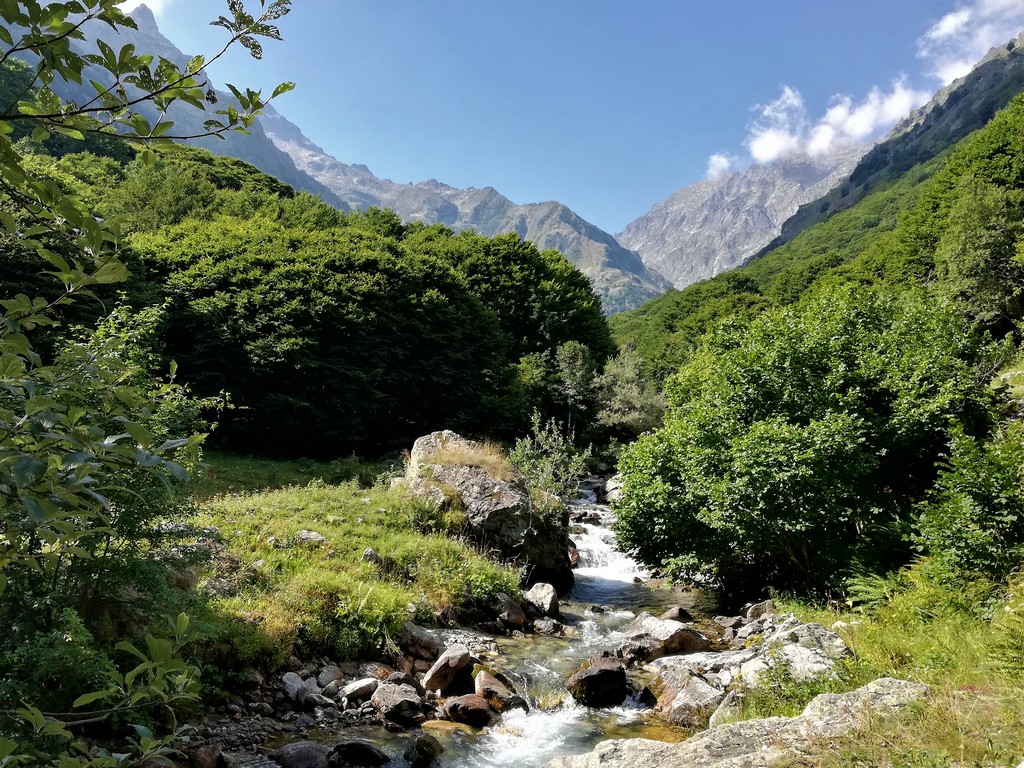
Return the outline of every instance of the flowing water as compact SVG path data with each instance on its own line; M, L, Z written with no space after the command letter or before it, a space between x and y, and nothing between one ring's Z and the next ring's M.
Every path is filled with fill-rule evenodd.
M611 525L615 519L609 506L577 502L574 517L586 516L572 536L580 556L574 589L560 601L561 620L573 637L499 638L501 669L530 703L530 712L508 712L494 725L477 734L452 736L442 740L446 748L440 765L531 768L543 765L556 756L586 752L605 738L649 737L672 742L687 734L658 721L633 697L617 708L591 709L578 705L565 690L564 680L579 668L582 661L600 651L616 649L626 627L640 611L647 610L657 614L673 604L700 610L696 603L708 600L705 594L652 589L645 583L650 576L633 560L617 551ZM640 690L644 681L634 680Z
M616 550L613 530L614 515L610 507L586 502L573 503L574 518L584 517L571 534L580 556L574 589L560 601L560 621L568 628L565 638L534 635L524 638L498 637L499 657L491 664L513 681L519 694L529 701L530 712L515 711L504 714L491 726L480 731L458 726L429 731L446 749L434 765L450 768L536 768L558 756L587 752L603 739L640 737L678 742L687 733L659 721L634 696L615 708L591 709L577 704L565 689L564 681L579 668L582 661L603 650L614 650L635 615L646 609L656 615L677 604L695 613L710 613L714 606L708 593L670 589L653 589L646 583L649 576L635 561ZM345 737L364 735L400 754L408 735L387 734L377 730L345 729ZM631 673L634 689L641 690L646 681Z

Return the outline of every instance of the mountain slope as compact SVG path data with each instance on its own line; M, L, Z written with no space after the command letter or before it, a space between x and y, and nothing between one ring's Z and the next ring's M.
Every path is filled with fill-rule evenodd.
M637 251L646 265L668 278L678 289L738 266L780 232L783 222L795 213L800 204L818 197L847 175L865 150L861 145L847 148L832 157L815 160L800 158L781 160L769 165L755 165L743 172L726 174L681 189L630 224L617 238L626 248Z
M785 243L812 226L852 206L877 187L892 181L914 166L928 161L987 123L1018 94L1024 91L1024 32L1019 37L991 50L968 74L937 92L933 99L900 122L888 136L868 151L852 171L849 178L834 186L824 195L805 204L783 225L780 235L756 255L761 255Z
M556 201L518 205L490 187L461 189L433 180L412 184L400 184L376 177L366 166L344 163L331 156L305 136L300 129L274 110L269 110L261 119L263 129L275 145L292 159L297 167L322 183L351 208L381 207L393 210L407 221L443 224L457 230L472 229L489 236L513 231L543 249L553 248L560 251L589 277L600 295L606 312L612 313L636 307L648 299L663 293L671 286L662 276L649 270L637 255L624 248L610 235Z

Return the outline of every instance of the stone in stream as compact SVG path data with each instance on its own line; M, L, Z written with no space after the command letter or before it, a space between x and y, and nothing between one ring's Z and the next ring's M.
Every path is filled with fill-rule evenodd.
M396 724L406 726L416 724L422 717L422 702L416 690L410 686L381 683L370 698L370 703L387 720Z
M294 672L287 672L282 677L282 685L285 696L293 702L298 701L299 695L303 691L304 682L301 676Z
M358 739L351 739L337 743L328 755L328 761L330 768L378 768L392 761L392 756L383 749L369 741Z
M468 648L460 643L452 645L445 650L426 674L422 680L422 684L425 690L438 692L443 694L458 688L465 688L464 680L459 678L468 678L468 691L473 689L471 673L474 660ZM468 669L468 674L459 674Z
M901 680L882 678L854 691L843 694L823 694L815 697L800 715L794 718L774 717L728 724L705 731L677 744L673 744L644 739L612 740L604 741L588 754L557 758L547 763L547 768L677 768L684 765L705 768L745 767L756 768L800 760L803 751L816 742L850 734L869 726L880 717L891 716L928 694L927 686Z
M528 706L523 698L516 694L511 684L485 669L478 669L474 679L474 691L476 695L486 700L490 707L500 713L516 708L528 711Z
M317 677L317 683L321 688L325 688L332 683L344 677L344 672L337 666L332 664L324 667Z
M520 602L505 594L502 593L497 596L499 602L497 621L503 628L513 630L517 629L521 630L526 622L526 616L524 611Z
M703 678L684 669L666 669L646 687L645 693L657 699L655 708L668 722L690 728L703 727L725 697L725 691L711 684Z
M660 619L676 621L684 623L693 621L693 617L686 609L679 606L675 606L667 610L659 616Z
M568 678L565 685L575 700L587 707L608 707L620 705L626 698L628 691L625 669L619 660L606 655L600 655L585 661L581 669Z
M374 678L370 677L354 681L341 688L339 692L339 696L351 702L361 701L370 698L381 682Z
M638 615L626 629L619 651L621 657L631 662L640 661L648 661L672 654L682 654L708 650L710 646L708 639L700 632L677 621L659 619L645 612Z
M269 753L268 758L283 768L329 768L326 750L319 744L309 741L302 741L285 745Z
M403 757L409 764L411 768L428 768L445 750L438 740L429 734L420 734L411 737L403 753Z
M556 618L559 616L559 609L558 594L553 585L542 583L536 583L527 591L523 593L523 597L526 602L534 607L544 615Z
M445 702L444 709L445 714L455 722L465 724L475 728L482 728L490 723L491 715L491 710L486 700L474 694L469 694L450 698Z

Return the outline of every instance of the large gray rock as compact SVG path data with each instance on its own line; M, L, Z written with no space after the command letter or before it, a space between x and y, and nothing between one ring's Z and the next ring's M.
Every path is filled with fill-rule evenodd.
M755 686L760 676L765 670L785 665L794 679L802 681L835 674L836 663L851 654L843 639L836 633L817 623L800 624L794 617L787 617L779 627L766 633L757 656L741 665L739 671L744 685Z
M380 681L375 678L362 678L346 685L340 689L339 695L350 702L362 701L372 696L380 684Z
M376 689L370 699L371 705L378 710L385 719L400 725L413 725L422 717L422 702L419 695L413 687L408 685L397 685L389 683L382 683Z
M646 691L658 700L654 708L670 723L692 728L703 727L724 699L726 694L721 688L711 684L700 676L683 669L667 669L648 685Z
M443 694L449 691L461 673L473 664L473 658L468 648L462 644L454 644L445 650L423 678L422 685L428 691L435 691Z
M826 694L816 697L799 716L792 718L779 717L745 721L710 729L676 745L641 739L604 741L590 754L558 758L548 763L547 768L716 768L768 768L794 759L815 740L846 735L866 727L875 717L892 715L928 694L924 685L884 677L847 694Z
M492 709L499 713L518 708L528 712L528 706L523 698L518 696L510 683L498 677L485 669L481 669L476 674L474 681L474 694L485 700Z
M559 615L559 604L557 591L553 585L545 583L536 583L527 591L523 593L523 599L538 610L544 615L557 618Z
M392 761L391 755L380 747L369 741L358 739L347 739L336 744L328 755L329 768L378 768Z
M565 685L576 701L588 707L608 707L617 706L625 700L628 692L625 668L619 660L613 658L598 656L587 661L581 669L568 678Z
M286 672L282 677L282 686L286 697L293 701L298 701L304 686L304 681L296 672Z
M708 639L700 632L677 621L659 619L645 612L638 615L626 629L620 647L620 656L631 661L649 661L663 656L704 651L711 647Z
M553 584L559 593L567 592L574 582L568 551L568 512L564 509L542 512L534 508L528 489L518 480L504 480L492 476L483 468L466 464L451 465L431 463L431 457L444 448L474 449L476 444L451 431L443 431L417 438L410 455L405 479L412 494L437 503L447 503L448 495L454 493L466 516L466 525L469 535L480 544L498 550L503 557L526 567L528 583L545 582ZM439 498L438 488L444 489Z

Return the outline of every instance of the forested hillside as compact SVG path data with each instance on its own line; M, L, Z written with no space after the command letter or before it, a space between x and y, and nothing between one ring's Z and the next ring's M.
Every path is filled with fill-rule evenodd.
M187 148L169 149L150 166L136 159L80 154L51 157L44 146L24 145L34 166L65 190L87 201L103 218L120 220L128 233L123 254L133 276L123 298L130 306L163 305L166 309L150 350L160 359L176 361L178 378L203 397L225 394L229 401L216 436L221 444L274 455L332 455L353 450L371 452L392 449L439 425L505 437L522 433L533 411L565 418L566 403L560 401L556 352L569 341L584 345L591 366L598 366L614 351L599 302L586 278L556 251L540 251L514 234L490 238L441 226L405 225L393 213L375 210L347 215L238 161ZM3 290L47 292L30 253L22 260L7 257ZM75 320L86 320L90 308L75 305Z
M1018 430L1001 426L1011 407L1004 388L990 388L989 379L1014 353L1024 279L1024 98L1018 98L983 128L945 154L744 269L658 300L615 323L620 342L634 342L653 368L668 372L669 411L664 428L632 445L622 463L627 482L619 535L646 560L683 575L714 574L725 584L742 584L754 575L785 587L820 590L858 573L883 573L908 562L915 548L930 552L950 569L947 578L966 578L978 568L988 577L1003 578L1024 541L1018 515L998 516L976 496L991 491L959 486L966 455L984 466L985 452L1018 439ZM1002 503L1017 509L1024 501L1018 477Z

